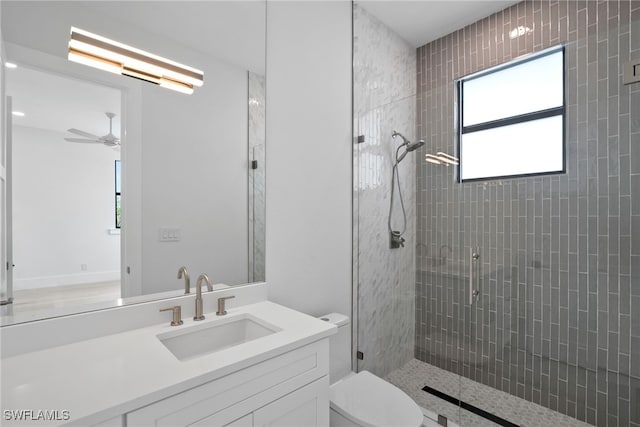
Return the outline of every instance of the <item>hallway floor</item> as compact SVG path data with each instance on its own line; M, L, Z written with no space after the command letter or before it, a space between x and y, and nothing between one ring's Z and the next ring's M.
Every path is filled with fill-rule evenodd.
M57 286L48 288L42 288L23 290L15 290L13 294L14 300L12 304L0 306L0 324L5 325L77 313L77 312L101 309L115 306L120 304L120 281Z
M470 426L477 427L492 427L499 425L487 419L466 410L460 410L457 406L426 392L421 389L426 385L457 398L462 384L462 395L461 400L520 426L525 427L578 427L590 425L536 404L482 384L457 375L421 361L414 359L401 368L390 373L385 379L401 389L417 402L419 406L442 415L464 427Z

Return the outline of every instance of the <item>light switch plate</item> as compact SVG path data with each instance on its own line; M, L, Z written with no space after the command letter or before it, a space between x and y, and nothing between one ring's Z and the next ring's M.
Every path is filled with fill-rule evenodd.
M181 229L173 227L160 227L159 230L159 242L176 242L181 240Z

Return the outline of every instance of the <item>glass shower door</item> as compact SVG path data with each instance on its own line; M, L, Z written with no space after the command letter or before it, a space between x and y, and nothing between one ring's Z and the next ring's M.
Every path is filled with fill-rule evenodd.
M462 373L469 362L469 353L462 350L468 347L469 335L469 319L472 308L469 302L471 264L467 232L476 208L468 203L468 196L457 182L457 155L454 148L454 138L439 136L436 128L426 125L424 118L418 121L418 136L427 142L416 158L417 213L416 220L416 349L415 353L416 377L421 393L418 402L433 415L446 417L450 423L461 424L463 413L460 409ZM437 97L442 88L435 89L419 94L418 105L424 105Z
M526 205L526 198L519 202L517 189L526 184L513 181L496 180L479 183L459 183L463 195L462 210L464 214L463 240L459 243L466 280L466 286L459 298L463 305L464 333L458 351L461 362L460 399L460 424L464 426L477 425L515 425L510 423L518 420L507 416L511 393L515 394L518 390L509 388L526 379L520 378L513 382L503 380L519 373L516 368L519 361L526 363L523 352L518 352L519 345L527 335L518 328L527 326L517 323L523 318L518 315L528 309L521 292L533 292L533 288L518 280L530 277L531 270L520 264L525 261L519 245L520 225L526 227L526 221L520 221L518 205Z
M354 229L354 266L357 309L354 320L357 324L357 349L362 356L357 361L356 369L369 371L382 378L407 363L414 355L415 307L415 158L417 151L407 153L394 170L395 161L405 152L402 136L393 136L394 131L401 133L409 141L414 141L415 97L411 96L363 111L355 117L354 130ZM392 248L391 230L397 233L397 248ZM392 182L394 188L393 203L391 207Z

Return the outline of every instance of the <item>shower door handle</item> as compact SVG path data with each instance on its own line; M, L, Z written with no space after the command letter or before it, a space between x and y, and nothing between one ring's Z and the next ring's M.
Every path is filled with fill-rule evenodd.
M470 256L469 279L469 290L468 297L469 305L472 305L475 297L479 296L479 291L474 288L474 279L475 271L474 267L476 263L480 256L477 250L474 250L474 248L470 248Z

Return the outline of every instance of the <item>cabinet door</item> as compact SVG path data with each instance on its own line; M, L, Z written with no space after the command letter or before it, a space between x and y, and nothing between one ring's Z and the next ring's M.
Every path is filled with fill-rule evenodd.
M319 378L326 377L328 370L328 338L316 342L241 370L138 409L127 414L127 425L139 427L144 426L166 427L187 426L197 423L201 425L218 427L227 424L268 404L278 398L301 388Z
M254 412L254 426L288 426L292 427L325 426L329 426L329 377L325 376L259 409Z

